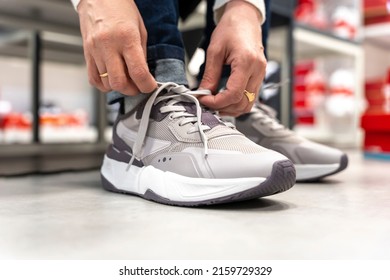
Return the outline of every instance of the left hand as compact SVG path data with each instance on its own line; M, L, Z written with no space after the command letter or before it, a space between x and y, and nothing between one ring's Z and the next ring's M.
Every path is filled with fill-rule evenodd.
M216 110L222 115L237 116L250 111L256 99L265 74L266 60L262 43L261 24L261 15L257 8L247 2L235 0L227 3L223 14L211 37L211 41L206 54L206 65L204 74L201 82L199 88L206 89L216 92L220 79L223 65L227 64L231 66L231 74L227 81L226 88L215 95L199 97L200 102L211 109ZM251 102L244 94L244 90L257 94L255 100Z

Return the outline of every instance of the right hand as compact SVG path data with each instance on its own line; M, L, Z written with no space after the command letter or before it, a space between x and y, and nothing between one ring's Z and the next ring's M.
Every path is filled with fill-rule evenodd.
M157 88L157 83L149 71L146 60L146 51L147 33L141 16L136 5L133 0L82 0L78 6L78 12L80 20L80 25L84 47L84 54L87 66L89 79L90 84L96 87L103 92L114 90L127 95L133 96L141 93L149 93L153 91ZM99 75L108 72L108 77L100 77Z

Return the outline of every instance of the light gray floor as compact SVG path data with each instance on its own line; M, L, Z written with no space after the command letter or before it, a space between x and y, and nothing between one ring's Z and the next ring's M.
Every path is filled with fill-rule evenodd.
M136 197L107 192L101 189L98 171L12 178L0 178L0 258L54 259L390 259L390 162L364 160L359 152L350 152L350 165L347 170L320 183L298 184L287 192L267 198L236 204L201 208L186 208L166 206L146 201Z

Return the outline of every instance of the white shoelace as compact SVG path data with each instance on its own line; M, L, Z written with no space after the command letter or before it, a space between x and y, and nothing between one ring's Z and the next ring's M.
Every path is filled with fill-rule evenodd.
M286 128L281 124L280 124L276 118L276 112L270 107L260 103L256 103L252 109L253 117L255 120L259 120L263 125L269 125L272 131L273 130L281 130Z
M153 106L165 100L169 100L166 105L162 106L159 111L162 113L171 113L170 117L174 119L185 117L181 120L180 125L184 125L190 123L195 123L195 127L193 127L187 132L190 133L199 132L204 146L204 150L205 158L207 158L208 152L208 140L204 131L210 129L210 127L201 123L202 108L196 96L203 95L211 95L210 90L190 90L184 86L171 82L167 83L159 83L158 89L152 93L145 105L139 127L136 140L132 149L133 150L133 154L127 166L128 171L135 159L140 160L141 158L142 149L148 128L151 111ZM196 105L196 115L187 112L185 107L176 103L183 102L187 102L190 101ZM170 94L162 96L158 96L165 90Z

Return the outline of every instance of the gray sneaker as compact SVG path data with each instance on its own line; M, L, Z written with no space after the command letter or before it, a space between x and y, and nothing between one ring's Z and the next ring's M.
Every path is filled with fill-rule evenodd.
M201 107L195 95L210 93L202 91L191 91L185 87L172 83L164 83L154 92L144 104L139 106L133 111L118 117L113 130L113 141L107 150L101 170L101 175L104 188L111 191L137 195L146 199L166 204L185 206L196 206L247 200L270 195L285 191L295 184L295 170L292 162L282 155L253 143L231 125L223 121L213 113Z
M255 104L250 113L241 116L235 120L235 124L238 130L245 134L249 139L262 146L273 150L283 154L295 163L297 181L315 181L327 176L337 173L345 169L348 164L348 156L341 151L321 144L315 143L297 135L292 131L286 128L276 120L276 112L271 108L263 104Z

